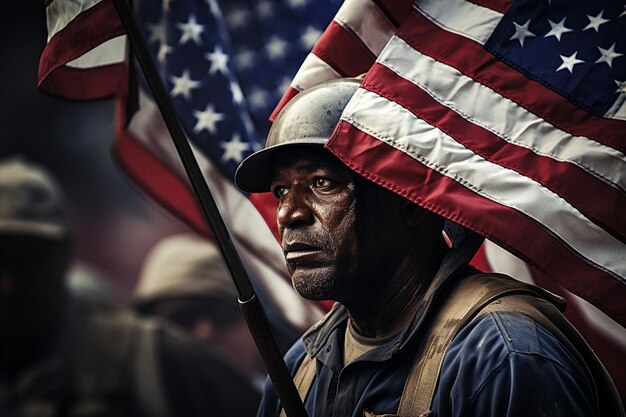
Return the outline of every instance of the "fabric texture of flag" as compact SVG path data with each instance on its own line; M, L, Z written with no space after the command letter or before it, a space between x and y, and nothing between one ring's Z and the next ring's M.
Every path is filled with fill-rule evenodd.
M135 15L201 168L258 293L272 306L296 328L303 330L319 318L319 310L296 295L290 285L281 250L263 216L272 224L273 199L268 196L249 197L239 192L232 182L234 170L242 159L262 146L269 124L267 115L275 105L304 57L338 8L333 1L290 0L285 2L223 1L223 10L216 1L164 0L160 2L141 1L135 4ZM111 0L83 0L79 2L53 0L46 5L49 37L40 61L39 86L45 92L70 99L89 100L113 96L117 98L115 156L121 167L143 190L198 231L210 234L193 196L184 171L156 105L140 81L136 82L127 62L126 38ZM138 83L138 94L130 87Z
M419 204L488 238L476 261L486 268L536 283L566 296L570 304L567 316L578 326L610 369L623 397L626 390L626 376L619 363L626 352L626 216L626 87L626 7L622 1L582 2L578 1L432 0L409 2L347 0L304 62L273 115L299 90L326 80L368 72L359 90L349 104L327 147L355 171Z

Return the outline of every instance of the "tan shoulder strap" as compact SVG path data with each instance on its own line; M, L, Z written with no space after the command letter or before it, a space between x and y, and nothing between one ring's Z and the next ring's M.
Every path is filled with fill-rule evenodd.
M595 386L597 416L624 416L624 411L615 387L603 366L581 336L559 311L556 307L564 307L563 300L539 288L516 281L508 277L496 274L479 274L464 279L442 300L443 304L430 321L425 330L423 338L426 342L421 344L416 354L416 359L407 379L401 399L397 415L402 417L415 416L429 416L432 400L445 354L452 340L458 331L474 319L486 313L494 311L515 311L529 316L553 334L567 347L583 366L590 365L589 374L592 378Z
M316 375L316 360L307 354L306 354L296 373L293 378L296 388L304 404L304 402L309 392ZM285 411L281 407L280 417L286 417Z
M402 417L415 416L429 416L432 400L445 354L454 336L484 307L492 301L506 294L518 294L523 293L537 296L540 289L515 281L508 277L496 274L477 274L463 279L452 289L441 298L441 306L429 320L423 331L421 339L427 341L419 346L415 360L404 387L397 414Z

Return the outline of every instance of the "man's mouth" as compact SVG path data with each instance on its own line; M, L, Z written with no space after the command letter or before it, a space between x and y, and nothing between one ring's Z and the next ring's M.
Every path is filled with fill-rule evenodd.
M283 250L285 257L286 261L293 261L317 255L323 250L318 246L300 242L284 243L283 246Z

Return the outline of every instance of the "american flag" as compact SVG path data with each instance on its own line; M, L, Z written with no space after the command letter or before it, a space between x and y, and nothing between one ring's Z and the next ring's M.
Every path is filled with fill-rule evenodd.
M334 1L288 0L283 2L242 0L218 2L214 0L204 1L163 0L158 2L143 1L135 3L135 16L199 163L256 289L270 311L272 306L296 328L305 329L319 318L319 310L296 295L291 287L280 247L264 220L263 215L274 225L273 198L258 196L251 199L239 192L232 182L234 170L242 159L262 146L269 124L267 118L304 57L319 37L339 6ZM121 166L147 193L190 225L204 234L210 234L198 209L181 164L159 112L141 80L137 82L127 60L126 37L111 0L54 0L47 3L48 42L40 59L39 86L42 91L65 98L84 100L117 97L115 156ZM139 94L130 86L139 85Z
M406 2L347 0L303 64L274 114L299 90L328 79L368 72L327 146L352 169L432 211L472 229L489 239L476 260L492 270L507 272L566 295L570 303L568 316L579 327L611 370L623 396L626 391L626 376L620 363L626 351L626 192L626 7L622 1L586 1L432 0ZM347 50L352 50L352 60L341 60Z

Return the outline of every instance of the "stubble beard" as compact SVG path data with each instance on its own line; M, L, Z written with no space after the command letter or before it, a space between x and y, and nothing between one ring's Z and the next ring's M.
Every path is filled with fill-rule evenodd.
M319 267L321 268L310 269L306 272L294 271L290 268L290 272L292 276L292 283L295 290L304 298L315 301L326 300L337 300L338 296L337 280L335 278L335 272L333 267Z

